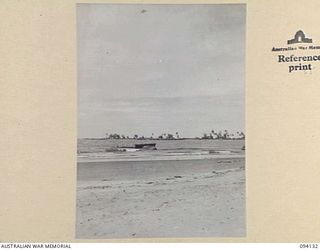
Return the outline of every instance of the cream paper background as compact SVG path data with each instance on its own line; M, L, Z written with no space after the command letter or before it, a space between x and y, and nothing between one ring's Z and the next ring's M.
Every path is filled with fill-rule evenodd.
M67 242L107 242L120 240L75 240L76 177L77 93L76 70L76 3L81 1L71 0L1 0L0 7L0 129L1 133L0 154L0 195L1 199L0 214L0 242L24 241ZM314 40L314 44L320 44L320 0L272 0L224 1L205 0L199 1L130 1L126 3L247 3L246 98L246 109L247 161L246 168L247 236L242 238L140 239L122 240L128 242L176 242L313 242L320 241L320 201L319 197L320 169L320 62L313 63L316 68L311 73L297 72L288 74L287 65L277 64L276 53L270 52L273 46L286 46L286 41L292 38L296 31L301 29ZM109 1L94 1L98 3L106 3Z

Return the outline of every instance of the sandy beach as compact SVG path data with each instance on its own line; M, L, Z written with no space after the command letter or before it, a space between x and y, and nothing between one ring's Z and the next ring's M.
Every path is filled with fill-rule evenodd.
M115 162L88 162L78 163L77 213L76 238L138 238L161 237L241 237L245 236L245 157L240 157L218 159L149 161Z

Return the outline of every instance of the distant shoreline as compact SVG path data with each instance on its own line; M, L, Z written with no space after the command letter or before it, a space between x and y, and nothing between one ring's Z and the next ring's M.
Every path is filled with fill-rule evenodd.
M113 138L112 139L108 138L76 138L79 140L143 140L148 140L165 141L169 141L186 140L214 140L221 141L228 140L226 141L235 140L241 140L245 141L245 139L243 138L236 138L218 139L214 138L214 139L209 138L203 139L205 138L180 138L168 139L150 138L137 138L139 139L133 138L121 138L117 139Z

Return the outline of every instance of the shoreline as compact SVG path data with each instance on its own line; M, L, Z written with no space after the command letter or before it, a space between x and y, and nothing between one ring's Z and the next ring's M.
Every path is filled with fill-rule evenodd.
M231 156L221 155L213 155L212 157L202 158L198 158L194 157L177 159L163 158L155 159L157 158L147 159L113 159L109 160L103 159L87 160L79 158L77 158L77 164L96 163L103 163L122 162L145 162L164 161L192 161L211 160L215 160L215 159L219 160L226 159L230 159L245 158L245 154L236 154Z

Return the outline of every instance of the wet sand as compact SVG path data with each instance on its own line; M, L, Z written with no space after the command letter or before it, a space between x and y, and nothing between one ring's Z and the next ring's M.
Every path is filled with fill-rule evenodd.
M162 237L241 237L245 236L245 158L225 158L225 159L165 161L110 162L104 162L78 163L77 214L76 238L139 238Z

